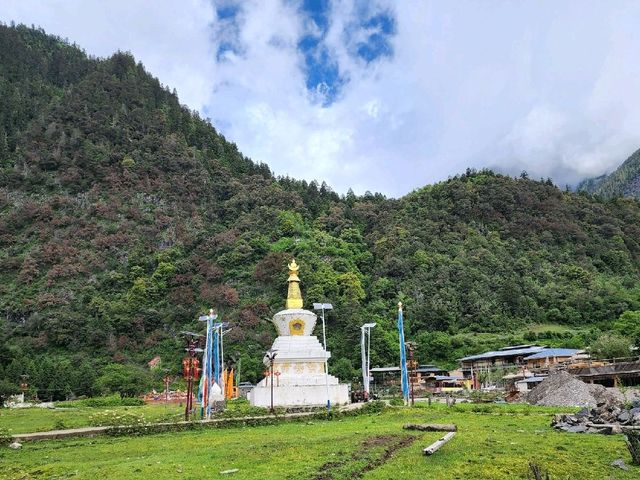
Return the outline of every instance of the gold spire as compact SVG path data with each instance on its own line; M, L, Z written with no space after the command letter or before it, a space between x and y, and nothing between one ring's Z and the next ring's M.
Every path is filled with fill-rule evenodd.
M303 302L302 298L299 284L300 280L297 274L300 267L296 264L295 259L288 266L289 270L288 287L288 294L286 302L286 309L301 309L303 306Z

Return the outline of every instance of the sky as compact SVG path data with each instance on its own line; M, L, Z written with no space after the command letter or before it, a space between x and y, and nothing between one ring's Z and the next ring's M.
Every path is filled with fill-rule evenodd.
M489 168L515 176L526 170L532 178L550 178L561 186L612 171L640 146L640 1L479 1L373 0L369 1L289 0L0 0L0 21L39 26L80 46L93 56L106 57L118 50L129 51L163 84L177 91L182 103L210 119L214 126L254 161L267 163L275 174L325 182L338 192L379 192L396 197L472 168Z

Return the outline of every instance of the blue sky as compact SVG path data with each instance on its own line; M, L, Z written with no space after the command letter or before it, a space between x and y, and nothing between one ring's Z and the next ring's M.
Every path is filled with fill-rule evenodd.
M129 50L166 85L177 90L182 102L211 119L215 126L254 160L266 162L276 174L325 181L338 191L379 191L394 197L471 168L489 167L515 176L525 169L534 177L551 177L559 186L612 170L640 145L640 1L446 1L215 0L153 0L49 0L0 0L0 20L39 25L49 32L71 39L96 56L107 56L117 49Z

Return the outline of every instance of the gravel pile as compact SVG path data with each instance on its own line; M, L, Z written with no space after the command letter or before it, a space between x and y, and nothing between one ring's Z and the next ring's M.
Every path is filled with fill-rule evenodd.
M597 406L599 402L606 402L609 395L605 387L598 385L588 385L565 371L560 371L550 375L527 394L527 402L534 405L553 406L577 406L593 408Z

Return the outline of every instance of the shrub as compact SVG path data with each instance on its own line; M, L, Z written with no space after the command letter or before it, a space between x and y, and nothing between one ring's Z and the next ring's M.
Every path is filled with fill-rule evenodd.
M107 396L90 398L80 400L55 402L57 407L71 408L86 407L98 408L124 406L141 406L145 404L143 399L132 397L126 397L122 398L116 394Z
M7 445L12 442L12 436L7 429L0 427L0 446Z

